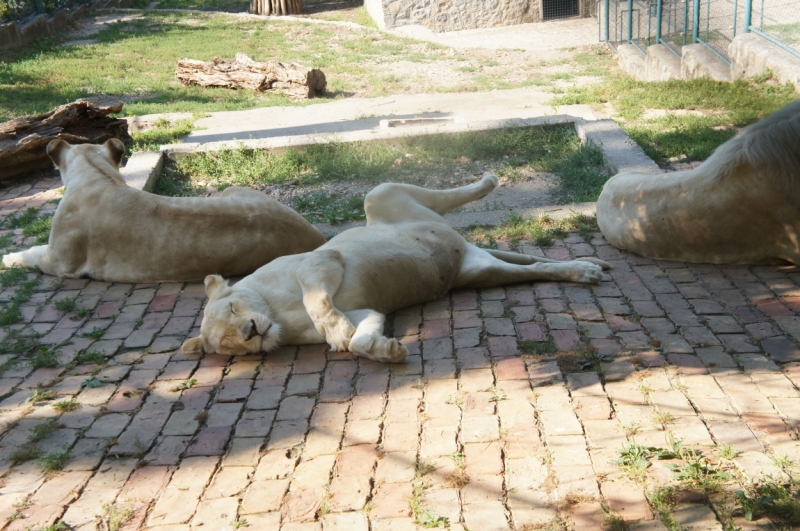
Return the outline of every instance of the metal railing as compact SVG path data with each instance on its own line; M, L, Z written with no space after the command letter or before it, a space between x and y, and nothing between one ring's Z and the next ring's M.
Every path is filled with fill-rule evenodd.
M701 43L728 64L728 46L736 35L749 32L756 33L800 58L800 0L598 0L597 12L599 24L600 40L613 46L626 43L635 46L646 55L646 47L655 44L663 44L680 58L682 45Z
M34 14L50 14L61 8L65 8L69 9L75 6L86 4L90 4L91 0L0 0L0 23L14 21L22 21Z

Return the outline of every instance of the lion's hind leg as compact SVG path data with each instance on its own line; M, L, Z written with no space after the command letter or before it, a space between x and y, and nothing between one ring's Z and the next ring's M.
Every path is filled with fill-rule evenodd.
M485 251L494 257L511 264L528 265L535 263L563 263L563 261L505 251L501 251L492 249L485 249ZM611 264L598 258L592 257L583 257L575 259L578 261L586 261L601 266L603 270L608 270L612 268Z
M492 191L499 184L496 175L486 173L480 181L463 187L443 190L432 190L408 184L386 183L379 185L367 194L364 202L368 225L375 223L394 223L410 221L430 221L439 222L443 221L442 216L447 212L468 203L478 200Z
M521 282L541 280L575 282L596 284L602 280L602 266L586 261L579 261L535 262L529 265L507 262L496 257L486 251L471 244L467 244L467 251L453 287L470 287L475 288L492 287Z
M349 349L353 354L377 361L384 362L399 362L404 361L408 353L407 348L399 343L396 339L384 337L383 331L386 316L373 310L366 309L343 312L357 328L350 340Z

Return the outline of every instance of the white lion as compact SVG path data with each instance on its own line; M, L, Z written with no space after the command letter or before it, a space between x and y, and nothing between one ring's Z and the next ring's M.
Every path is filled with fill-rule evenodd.
M771 264L787 261L800 265L800 99L749 127L721 146L697 169L658 175L625 173L614 176L605 185L597 203L597 221L602 233L611 245L646 257L685 262L707 262L721 264Z
M381 184L365 197L367 227L346 230L313 252L279 258L230 287L218 274L205 278L208 300L199 337L188 339L182 347L186 353L216 352L231 355L268 351L282 344L328 343L334 351L349 350L357 355L380 361L402 362L408 350L398 342L383 335L384 315L400 308L441 298L452 288L483 288L518 282L542 280L598 283L608 263L592 258L564 262L501 251L483 250L469 243L444 221L442 214L486 195L498 184L495 175L486 175L480 182L456 189L435 191L405 184Z
M61 277L86 277L113 282L192 281L212 273L231 275L247 274L279 256L310 251L326 242L324 236L297 213L264 194L251 189L235 187L226 188L217 198L163 197L128 187L118 171L125 146L118 139L111 139L101 146L88 144L72 146L61 140L50 141L46 151L59 169L66 188L53 219L49 244L3 256L4 266L38 267L44 273Z

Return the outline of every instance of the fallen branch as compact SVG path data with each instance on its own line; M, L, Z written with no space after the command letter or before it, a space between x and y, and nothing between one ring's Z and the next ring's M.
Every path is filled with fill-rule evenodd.
M312 98L325 92L326 78L321 70L308 68L295 64L284 64L274 60L264 63L254 61L244 54L238 53L232 62L225 62L215 57L211 62L188 59L182 59L177 63L176 76L183 85L195 84L206 87L220 87L236 89L243 88L263 92L269 90L278 90L296 98Z

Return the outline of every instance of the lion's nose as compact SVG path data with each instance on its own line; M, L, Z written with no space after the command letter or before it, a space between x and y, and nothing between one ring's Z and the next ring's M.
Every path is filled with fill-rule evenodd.
M250 332L247 338L248 341L252 339L254 337L258 335L258 331L254 320L251 319L251 327Z

